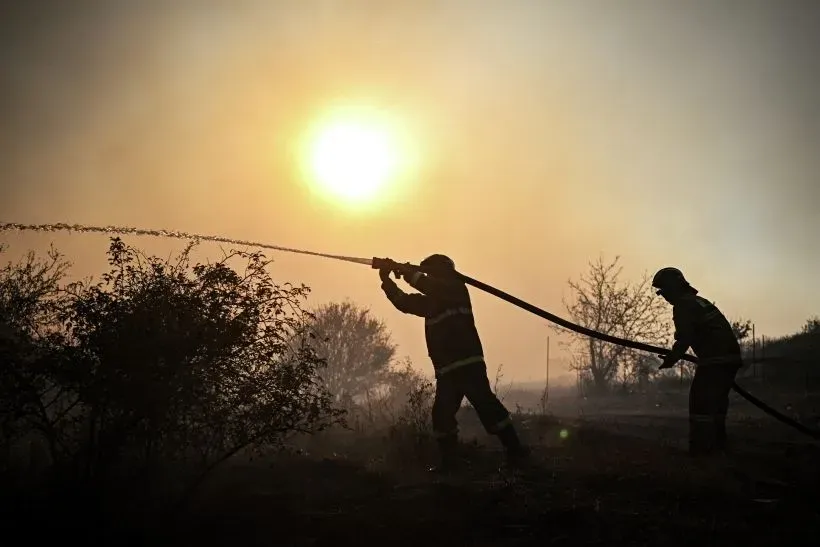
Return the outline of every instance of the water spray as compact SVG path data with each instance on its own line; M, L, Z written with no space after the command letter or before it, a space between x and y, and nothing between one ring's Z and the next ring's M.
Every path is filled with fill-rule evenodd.
M34 224L0 223L0 232L17 231L55 232L60 231L88 233L118 234L172 238L193 241L206 241L268 249L284 252L308 255L370 266L375 269L389 266L392 261L386 259L353 257L309 251L263 243L210 235L193 234L185 232L160 229L145 229L130 227L104 226L94 226L62 223L50 224ZM454 273L461 281L569 330L579 334L640 351L650 352L659 355L668 355L672 350L617 337L581 326L548 312L489 285L460 273ZM733 382L732 388L745 399L771 416L816 440L820 440L820 432L811 429L774 409L758 399ZM687 354L680 360L698 363L697 357ZM421 270L420 266L409 264L403 266Z
M70 232L114 234L145 236L180 239L192 241L205 241L230 244L250 247L270 249L285 252L309 255L367 265L371 265L372 259L336 255L284 247L263 243L210 235L195 234L179 231L159 229L145 229L130 227L108 226L95 226L76 224L59 223L51 224L34 224L0 223L0 232L11 231L27 231L48 232L65 231Z

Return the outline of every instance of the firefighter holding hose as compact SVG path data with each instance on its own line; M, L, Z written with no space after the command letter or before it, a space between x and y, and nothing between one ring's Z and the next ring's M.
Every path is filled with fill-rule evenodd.
M465 283L458 278L453 261L447 256L435 254L423 260L419 267L397 263L389 259L374 259L373 267L379 269L382 288L390 302L401 312L423 317L425 321L425 335L429 356L435 369L436 387L432 413L433 430L439 446L442 470L451 470L458 466L458 427L456 415L465 396L475 409L483 426L488 433L498 437L505 449L508 461L512 466L523 462L529 451L520 441L507 409L492 391L489 381L481 343L474 321L470 297ZM401 290L390 277L391 271L404 280L419 293L408 294Z
M698 291L689 284L679 269L667 266L655 274L652 284L658 294L673 306L673 316L675 328L675 342L670 353L666 355L660 369L671 368L681 359L690 347L698 360L694 377L689 391L689 453L696 457L725 451L726 446L726 417L729 401L729 394L736 375L742 364L740 347L730 323L715 305L698 295Z

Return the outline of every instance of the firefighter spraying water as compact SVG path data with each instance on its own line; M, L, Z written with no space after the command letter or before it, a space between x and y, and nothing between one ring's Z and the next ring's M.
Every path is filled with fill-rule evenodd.
M498 437L505 449L510 465L521 464L529 452L521 443L508 411L492 390L489 381L481 342L475 324L470 297L466 284L456 276L455 264L448 256L435 254L424 259L418 268L408 264L399 264L389 259L374 259L373 266L378 268L383 290L390 301L399 311L424 318L426 344L435 372L436 388L432 411L433 430L439 446L443 470L454 470L458 465L458 427L456 415L465 396L475 409L483 426L488 433ZM401 290L390 277L391 271L404 280L419 293L408 294Z

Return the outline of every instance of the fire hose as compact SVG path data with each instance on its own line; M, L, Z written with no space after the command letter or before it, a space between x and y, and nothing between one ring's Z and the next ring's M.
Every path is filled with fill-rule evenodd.
M370 265L373 269L392 268L397 264L391 260L380 258L370 259L314 252L268 244L216 236L193 234L178 231L156 230L111 226L103 227L79 225L57 224L32 225L9 223L0 223L0 232L13 230L46 231L65 231L92 232L114 234L150 235L160 237L218 242L261 248L308 255L366 265ZM574 323L546 311L496 288L456 271L455 276L463 282L573 332L605 342L614 344L640 351L649 352L659 355L668 355L671 350L606 334ZM815 440L820 440L820 433L779 412L745 390L733 380L732 389L749 402L767 414ZM698 360L696 356L686 354L680 360L697 364ZM401 264L401 266L416 271L424 271L419 265Z
M562 327L571 331L606 342L641 351L650 352L661 355L670 354L671 350L602 333L574 323L546 311L496 288L458 272L454 273L459 280ZM753 405L778 420L794 428L804 434L816 440L820 440L820 432L816 431L777 411L739 386L734 380L731 388ZM391 265L383 259L373 258L371 266L376 269ZM680 360L697 364L698 358L686 353ZM423 271L419 266L411 265L402 265L418 271Z

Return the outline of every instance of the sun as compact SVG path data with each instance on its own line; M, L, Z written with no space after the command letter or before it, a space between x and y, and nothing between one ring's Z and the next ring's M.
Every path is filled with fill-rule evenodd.
M370 203L400 175L403 161L401 147L395 126L385 115L372 110L346 108L332 113L318 122L309 136L305 161L310 180L325 195L354 204Z

